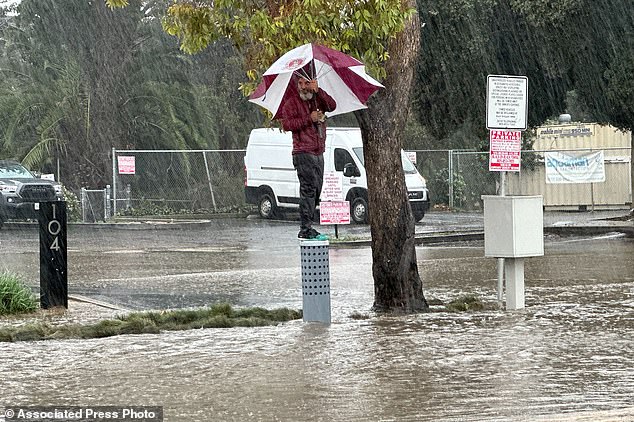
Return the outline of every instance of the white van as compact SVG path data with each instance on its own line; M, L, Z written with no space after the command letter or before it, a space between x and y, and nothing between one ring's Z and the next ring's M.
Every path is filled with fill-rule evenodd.
M292 133L274 129L253 129L250 135L245 155L245 194L247 203L258 205L260 217L271 218L284 209L297 210L299 206L299 182L292 161ZM352 220L357 223L366 223L368 218L367 182L360 128L328 128L324 156L324 172L343 172L343 197L350 202ZM404 174L414 219L420 221L429 207L429 195L425 180L401 150Z

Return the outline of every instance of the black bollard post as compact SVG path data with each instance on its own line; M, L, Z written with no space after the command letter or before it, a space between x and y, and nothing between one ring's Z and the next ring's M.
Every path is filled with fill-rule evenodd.
M67 224L66 203L62 201L40 202L40 210L38 218L40 231L40 304L42 309L62 306L68 309L67 262Z

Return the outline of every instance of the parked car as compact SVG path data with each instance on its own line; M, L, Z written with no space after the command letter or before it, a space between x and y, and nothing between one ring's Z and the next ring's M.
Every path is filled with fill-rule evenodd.
M36 219L40 201L63 200L62 186L59 182L43 179L37 177L18 162L6 160L0 160L0 228L4 222L11 219L19 220Z
M292 161L292 133L273 129L258 128L252 131L248 141L245 158L245 202L257 205L261 218L273 218L279 210L296 210L299 206L299 183ZM325 172L336 172L342 175L343 198L350 203L350 217L356 223L366 223L368 219L367 182L360 128L328 128L325 146L324 161ZM429 207L429 193L425 181L403 151L401 151L402 164L410 203L415 221L421 221Z

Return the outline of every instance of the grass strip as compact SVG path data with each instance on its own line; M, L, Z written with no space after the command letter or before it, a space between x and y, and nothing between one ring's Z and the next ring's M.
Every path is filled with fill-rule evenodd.
M460 312L477 311L481 311L489 309L495 309L492 305L484 303L480 298L474 295L468 294L459 297L451 301L445 305L445 311L450 312Z
M38 304L37 300L29 287L25 285L20 276L8 271L2 271L0 274L0 315L7 315L34 312L38 308Z
M0 342L35 341L51 339L81 339L100 338L126 334L155 334L165 331L176 331L205 328L255 327L276 325L280 323L302 318L302 312L285 308L269 310L260 307L235 309L231 305L223 303L200 309L138 312L126 314L110 320L103 320L98 323L87 325L75 324L56 326L45 323L34 323L16 327L8 327L0 328Z

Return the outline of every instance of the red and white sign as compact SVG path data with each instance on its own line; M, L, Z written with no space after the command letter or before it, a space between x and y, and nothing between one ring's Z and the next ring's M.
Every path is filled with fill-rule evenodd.
M490 150L489 171L520 171L521 155L521 131L503 130L490 130Z
M135 156L118 156L117 159L118 164L119 174L128 174L135 175Z
M319 206L320 210L320 225L329 224L350 224L350 208L349 201L334 201L330 202L320 202Z
M343 201L343 177L342 173L334 172L324 172L322 191L320 197L321 201Z

